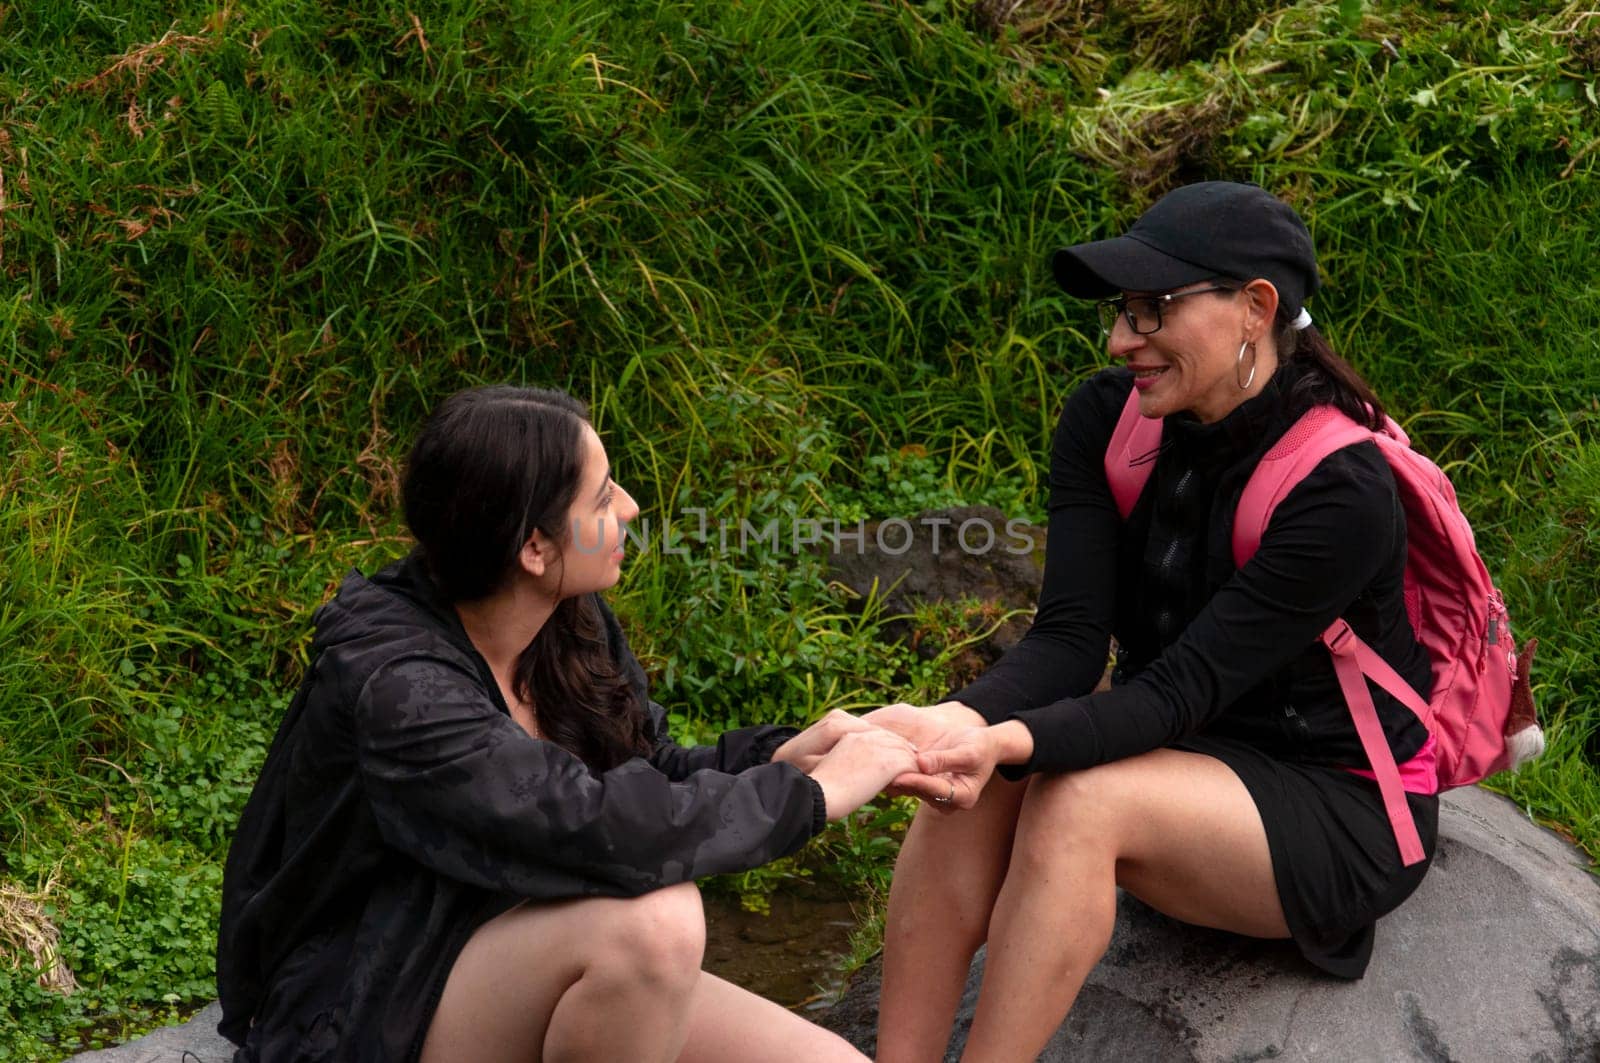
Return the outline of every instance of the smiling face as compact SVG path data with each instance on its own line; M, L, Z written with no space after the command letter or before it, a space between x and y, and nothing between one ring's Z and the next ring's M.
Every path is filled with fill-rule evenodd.
M638 517L639 507L632 497L612 480L610 465L603 445L592 427L585 424L582 430L583 461L578 490L568 511L563 527L564 535L558 549L558 559L548 566L551 585L559 588L560 597L566 598L609 588L617 582L624 555L626 525Z
M1276 292L1267 281L1254 280L1241 291L1209 291L1170 301L1161 308L1161 329L1149 334L1137 334L1120 314L1108 339L1108 353L1115 359L1122 359L1133 372L1142 416L1158 418L1186 410L1207 424L1221 419L1245 400L1260 391L1276 367L1276 356L1266 327L1276 309ZM1174 295L1212 286L1216 282L1204 281L1173 290ZM1247 348L1239 365L1241 343L1256 343L1254 359ZM1129 291L1126 297L1162 294Z

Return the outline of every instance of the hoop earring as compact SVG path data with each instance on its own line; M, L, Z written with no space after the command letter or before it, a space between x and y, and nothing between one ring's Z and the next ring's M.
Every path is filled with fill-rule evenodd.
M1240 390L1248 390L1253 382L1258 362L1255 344L1247 339L1242 342L1236 359L1235 376L1236 382ZM1243 380L1239 381L1239 370L1242 365L1242 359L1247 348L1251 351L1252 360L1248 376Z

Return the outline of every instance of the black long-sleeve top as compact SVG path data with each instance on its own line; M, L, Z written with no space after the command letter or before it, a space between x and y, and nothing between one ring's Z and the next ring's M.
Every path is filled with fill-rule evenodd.
M797 849L825 825L823 794L814 781L791 765L768 761L792 728L756 727L727 732L715 747L681 748L668 737L664 710L646 699L644 675L610 612L598 600L608 643L650 716L653 752L599 773L554 743L534 739L513 720L490 670L414 556L368 579L353 572L317 615L311 669L282 723L240 822L226 865L217 965L223 1034L243 1046L237 1060L384 1063L416 1059L454 957L477 926L524 900L633 895L706 875L752 868Z
M1215 424L1204 425L1185 413L1167 417L1153 474L1127 520L1120 518L1106 480L1103 456L1132 385L1131 374L1120 368L1097 373L1068 398L1054 434L1049 480L1048 529L1044 578L1035 619L1024 639L977 680L949 697L975 707L990 723L1021 719L1034 737L1030 762L1004 770L1013 777L1033 771L1078 769L1156 749L1201 732L1243 740L1282 759L1341 766L1367 766L1328 654L1316 637L1340 616L1425 697L1430 687L1430 664L1406 617L1402 588L1406 525L1392 475L1374 443L1360 443L1331 454L1286 496L1275 512L1255 556L1237 569L1231 551L1231 530L1238 497L1256 464L1305 408L1290 396L1300 369L1287 363L1261 392ZM1368 684L1397 762L1417 753L1427 733L1413 713L1375 685ZM1120 647L1111 690L1090 694L1103 672L1111 635Z

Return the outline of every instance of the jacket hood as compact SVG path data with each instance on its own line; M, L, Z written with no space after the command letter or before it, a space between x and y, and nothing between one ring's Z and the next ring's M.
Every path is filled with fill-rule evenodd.
M345 576L334 598L319 607L314 616L313 658L331 647L374 636L397 626L429 628L438 632L469 651L472 646L457 615L429 577L419 552L414 550L404 558L381 569L370 578L353 569Z

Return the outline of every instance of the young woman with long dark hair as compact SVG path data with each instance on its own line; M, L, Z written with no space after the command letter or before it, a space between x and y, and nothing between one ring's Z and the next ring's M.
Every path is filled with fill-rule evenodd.
M639 507L613 479L605 450L579 403L559 392L497 386L454 394L428 419L407 460L402 495L416 550L370 578L353 572L317 614L310 669L279 730L228 855L218 959L223 1033L240 1046L237 1061L285 1061L644 1061L861 1060L847 1043L779 1007L700 970L705 925L694 878L750 868L794 851L829 822L852 811L916 764L909 741L838 712L805 731L761 726L726 732L715 747L679 748L668 736L664 710L647 698L643 673L599 593L616 582L624 556L624 529Z

